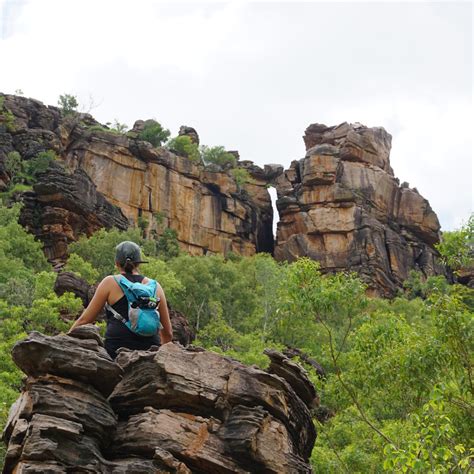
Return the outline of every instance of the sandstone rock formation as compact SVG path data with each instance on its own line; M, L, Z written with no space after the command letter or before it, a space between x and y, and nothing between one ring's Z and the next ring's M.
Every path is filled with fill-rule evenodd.
M94 327L85 326L68 335L49 337L35 332L14 347L13 357L18 366L28 375L21 395L11 410L4 434L8 446L4 473L60 473L73 472L108 473L300 473L311 472L308 461L316 436L309 409L316 404L316 393L301 368L290 362L281 354L270 351L274 375L204 350L192 350L170 343L163 346L157 351L121 351L115 363L109 358Z
M304 139L307 149L306 158L292 163L291 167L274 180L279 197L277 204L280 215L275 252L276 259L294 260L302 256L307 256L320 262L324 271L350 270L358 272L374 293L391 297L407 277L410 269L419 269L427 276L441 273L442 269L436 261L437 253L433 245L439 241L440 225L428 202L415 190L405 185L400 186L391 169L389 159L391 137L383 128L368 128L361 125L344 123L336 127L314 124L307 128Z
M96 187L87 174L81 168L71 172L59 164L53 163L49 170L40 176L32 192L25 192L23 196L24 207L21 214L20 223L43 242L46 256L52 261L64 261L67 257L68 244L76 240L78 236L83 235L91 236L98 229L115 227L125 231L128 227L128 221L119 208L109 203L101 193L97 192Z
M416 190L398 182L390 165L391 137L384 129L346 123L333 127L317 124L310 125L305 133L306 157L292 163L287 171L280 165L266 165L263 169L248 161L239 161L239 165L249 171L251 179L241 190L230 173L213 171L137 138L146 122L139 120L127 135L117 134L102 128L87 113L64 118L56 107L46 107L38 101L6 95L4 102L15 118L14 125L8 129L0 122L0 186L6 186L9 178L4 166L6 153L16 149L26 161L40 151L53 148L66 166L62 175L58 165L43 176L32 192L24 195L25 207L23 223L44 242L50 260L64 260L69 242L100 227L136 225L140 219L148 235L157 235L167 227L175 229L182 249L194 255L238 253L245 256L261 251L271 252L279 260L293 260L303 255L318 260L323 271L356 271L375 295L394 296L412 269L420 270L427 276L442 273L434 246L439 240L439 222L429 204ZM268 185L275 186L278 196L277 206L280 216L276 240L272 231L273 214ZM179 131L198 143L199 137L195 129L183 125ZM114 207L121 208L123 216Z
M185 157L178 156L163 148L154 148L150 143L137 139L144 121L137 121L132 131L127 136L100 129L92 118L85 114L63 118L58 108L45 106L39 102L21 97L4 95L4 102L15 118L14 126L8 130L0 124L0 175L9 180L4 165L7 153L16 149L26 161L45 149L53 149L73 173L73 179L83 180L84 171L96 186L98 193L111 203L118 206L131 224L137 224L139 218L148 223L147 233L161 232L166 226L175 229L182 248L192 254L227 253L231 251L238 254L251 255L258 251L273 251L273 238L268 239L267 228L271 229L273 214L270 198L267 193L260 194L258 203L254 201L251 193L242 193L230 173L205 170ZM78 237L83 227L93 227L101 220L93 217L91 224L68 214L70 209L63 211L53 202L54 215L45 220L54 222L53 232L47 237L41 222L33 229L34 220L26 218L31 230L41 238L45 238L48 257L52 259L64 259L65 242ZM61 230L56 224L62 211L63 219L80 220L78 228L68 225ZM180 132L191 136L194 141L199 140L196 130L184 126ZM42 189L34 189L40 200L54 200L55 195L42 196ZM89 200L89 196L76 195L80 202ZM68 198L65 187L57 192ZM48 184L49 178L45 177L43 184ZM33 202L37 196L28 196ZM53 175L53 185L58 183ZM37 210L36 202L31 206Z

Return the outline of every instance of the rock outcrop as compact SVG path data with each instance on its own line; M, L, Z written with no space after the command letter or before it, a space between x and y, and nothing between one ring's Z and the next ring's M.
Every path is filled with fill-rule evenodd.
M90 236L101 228L109 229L114 227L125 231L128 227L128 220L123 214L120 208L109 203L102 193L98 192L95 185L87 174L81 168L71 172L65 167L58 163L53 163L47 171L39 176L38 180L33 186L33 191L23 193L24 206L20 218L20 223L44 243L44 250L47 257L50 261L66 261L68 253L68 245L82 235Z
M278 195L277 206L280 214L275 251L276 259L292 261L301 256L307 256L320 262L323 271L356 271L369 286L373 293L385 296L393 296L406 278L411 269L419 269L427 276L442 273L434 246L439 240L440 225L427 200L422 197L416 189L410 189L405 183L400 186L391 169L389 159L391 137L383 128L368 128L361 125L345 123L335 127L314 124L307 128L304 139L307 149L306 157L299 161L294 161L290 168L274 179Z
M27 375L21 396L12 407L4 433L8 445L4 472L53 473L77 472L110 473L251 473L256 472L279 473L310 473L308 461L316 436L309 409L317 403L316 393L301 368L274 351L270 351L272 373L245 366L231 359L202 350L192 350L170 343L163 346L157 351L121 351L115 363L109 358L94 327L85 326L68 335L49 337L35 332L14 347L13 359Z
M434 246L439 240L439 223L427 200L405 183L400 185L390 166L391 137L384 129L346 123L333 127L317 124L310 125L305 133L306 157L292 163L287 171L280 165L266 165L263 169L249 161L238 161L239 166L247 169L252 179L240 187L229 172L207 169L162 147L157 148L138 138L147 122L139 120L128 134L118 134L101 126L88 114L63 117L56 107L47 107L35 100L6 95L3 101L15 120L7 127L0 119L0 187L7 185L10 178L4 166L7 154L16 149L25 161L33 158L38 152L51 149L59 155L65 168L55 166L43 175L32 191L24 194L25 208L22 222L44 242L47 255L53 261L66 259L67 243L100 227L139 225L148 236L158 235L167 227L174 229L182 249L194 255L235 253L248 256L261 251L273 253L278 260L293 260L304 255L319 261L324 272L355 271L363 278L373 295L394 296L412 269L420 270L427 276L442 273ZM277 206L280 216L276 239L272 233L273 212L268 188L269 184L275 186L278 196ZM196 129L184 125L178 133L190 137L194 143L200 143Z
M47 107L35 100L5 94L4 105L14 115L14 123L8 129L0 123L0 176L5 183L9 178L5 168L6 155L16 149L26 161L47 148L54 150L72 174L72 179L81 182L84 172L91 179L99 193L110 203L120 208L130 224L144 226L148 235L161 232L167 227L174 229L182 249L194 255L237 253L243 255L251 255L260 251L273 252L273 239L271 233L273 214L270 198L264 187L256 202L252 193L241 190L231 173L207 170L183 157L139 139L139 134L146 122L137 121L132 131L125 135L119 134L100 126L87 114L63 117L56 107ZM49 259L64 259L64 241L78 238L84 227L92 228L100 219L92 212L92 222L80 222L77 229L73 226L62 229L54 227L52 232L47 238L42 223L32 219L27 219L30 229L45 241ZM77 216L69 216L70 209L57 207L58 201L51 203L55 214L45 220L56 222L62 211L64 219L74 220ZM29 200L54 200L56 196L35 188L36 196L29 196ZM188 135L197 144L200 138L192 127L182 127L179 133ZM56 177L47 172L42 185L57 184ZM57 193L68 199L69 193L65 186ZM91 197L74 194L80 204ZM113 225L117 224L117 219L113 217ZM36 202L31 206L37 210Z

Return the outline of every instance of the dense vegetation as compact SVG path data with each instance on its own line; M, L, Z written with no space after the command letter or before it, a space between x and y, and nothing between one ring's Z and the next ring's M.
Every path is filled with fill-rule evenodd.
M317 473L436 472L467 472L469 468L469 441L474 439L473 408L473 291L461 285L449 285L442 276L425 280L415 272L406 283L407 292L392 301L366 298L364 284L353 274L322 276L316 262L306 259L290 264L277 263L270 256L262 254L247 258L235 256L192 257L178 252L175 235L165 231L154 240L144 240L139 229L122 232L101 230L89 239L84 238L69 247L72 253L67 267L92 283L114 271L114 246L122 240L134 240L142 245L150 263L142 265L142 273L161 281L172 306L186 314L198 333L198 345L264 367L268 361L261 351L266 347L295 347L324 367L325 375L317 374L311 365L306 367L319 392L321 406L313 411L319 434L311 459ZM33 329L51 334L66 330L70 324L67 320L80 313L81 302L69 294L58 297L52 292L55 276L50 270L39 245L17 222L19 208L0 207L0 414L3 425L9 406L17 396L22 376L10 359L11 346ZM445 241L457 241L446 250L445 256L470 253L473 232L466 237L466 226L461 240L452 235Z

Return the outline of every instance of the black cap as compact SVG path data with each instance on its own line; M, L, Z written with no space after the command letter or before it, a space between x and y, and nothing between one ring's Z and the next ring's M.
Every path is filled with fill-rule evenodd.
M122 241L116 248L116 252L115 261L119 263L122 267L128 260L136 264L141 263L149 263L146 261L141 260L141 254L140 247L135 243L131 241Z

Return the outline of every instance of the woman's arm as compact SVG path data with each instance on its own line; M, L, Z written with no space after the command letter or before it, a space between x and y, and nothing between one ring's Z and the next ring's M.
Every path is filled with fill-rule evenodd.
M92 299L87 307L83 312L80 317L76 320L69 331L70 332L75 328L79 326L95 322L97 316L107 302L108 297L110 290L110 277L105 277L99 285Z
M169 315L167 303L165 295L163 290L160 285L158 285L157 294L160 299L159 311L160 315L160 321L163 327L160 331L160 340L161 344L165 344L172 341L173 333L172 327Z

